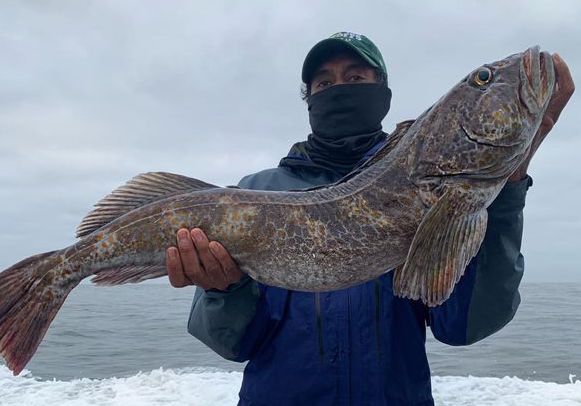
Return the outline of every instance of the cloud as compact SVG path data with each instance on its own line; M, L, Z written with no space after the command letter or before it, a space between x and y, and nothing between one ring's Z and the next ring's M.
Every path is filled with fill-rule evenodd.
M286 2L174 1L171 7L157 2L124 1L70 1L6 2L0 15L0 52L4 57L0 69L0 206L3 217L0 238L0 269L28 255L72 243L75 225L95 201L137 173L153 170L173 171L220 184L235 184L243 175L276 165L292 143L305 138L308 131L306 107L299 97L300 70L305 54L315 42L343 29L365 33L383 50L394 95L390 114L384 124L387 130L403 119L416 117L473 68L536 44L559 53L567 60L578 83L581 60L577 39L581 37L581 6L573 0L551 4L541 1L459 1L422 2L348 1ZM581 246L581 226L576 202L581 198L575 152L580 150L578 102L574 97L546 144L539 151L531 170L536 182L528 198L524 244L529 280L581 280L577 264L580 258L573 248Z

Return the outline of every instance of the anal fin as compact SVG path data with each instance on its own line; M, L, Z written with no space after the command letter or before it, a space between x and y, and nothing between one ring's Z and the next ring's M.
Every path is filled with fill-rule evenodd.
M167 275L166 267L162 265L129 265L116 268L110 268L99 271L91 280L92 283L101 286L108 286L119 285L129 283L138 283L150 279L161 277Z

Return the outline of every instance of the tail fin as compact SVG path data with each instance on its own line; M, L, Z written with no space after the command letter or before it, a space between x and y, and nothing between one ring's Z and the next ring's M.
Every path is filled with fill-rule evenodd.
M57 251L53 251L31 257L20 262L0 273L0 352L15 375L19 374L35 353L50 324L69 293L78 284L74 283L63 284L54 280L54 273L48 273L62 263Z

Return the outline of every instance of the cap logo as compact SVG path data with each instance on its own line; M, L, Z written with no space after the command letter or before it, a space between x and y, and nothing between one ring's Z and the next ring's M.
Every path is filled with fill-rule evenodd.
M355 40L360 41L362 40L362 35L360 34L349 32L340 32L331 36L331 38L337 38L342 39L347 41L351 41Z

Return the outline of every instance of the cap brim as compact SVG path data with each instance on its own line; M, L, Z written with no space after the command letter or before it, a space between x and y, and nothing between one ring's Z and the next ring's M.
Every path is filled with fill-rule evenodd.
M321 41L314 46L308 53L304 61L302 69L302 81L305 83L309 83L315 70L327 59L332 56L345 51L352 52L361 57L366 62L375 68L379 68L379 65L356 47L348 42L338 38L329 38Z

